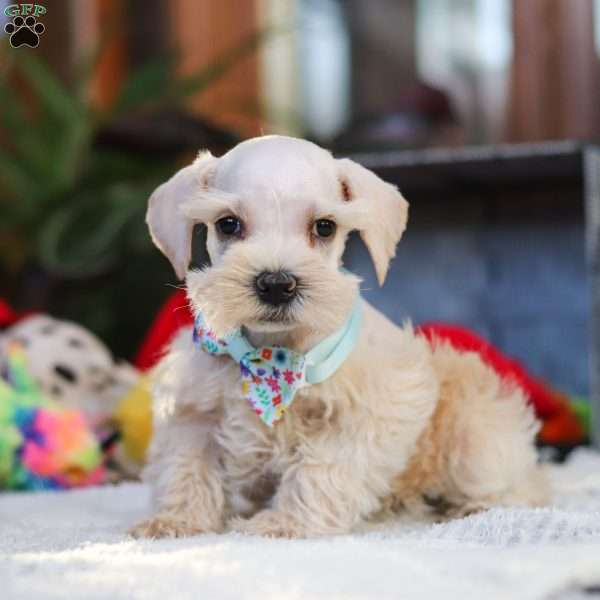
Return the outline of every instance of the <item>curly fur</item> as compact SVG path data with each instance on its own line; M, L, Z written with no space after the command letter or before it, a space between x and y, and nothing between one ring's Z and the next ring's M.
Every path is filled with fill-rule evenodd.
M145 476L154 491L154 514L131 531L136 536L162 537L221 531L227 527L250 534L290 537L304 537L347 532L366 519L382 518L397 510L408 510L417 517L448 518L499 504L541 504L547 495L543 471L537 465L533 442L538 423L521 392L503 381L473 353L460 353L445 344L431 345L408 325L399 328L363 301L364 321L357 345L345 363L327 381L302 389L284 418L273 430L264 425L241 397L238 366L228 357L208 355L193 345L190 330L181 332L157 370L154 437ZM407 204L398 191L350 160L336 161L325 151L303 140L273 136L245 142L219 160L205 154L159 189L149 204L148 222L155 240L180 273L185 271L191 227L198 219L207 224L212 267L186 273L191 307L202 310L219 334L241 326L255 344L278 343L304 352L341 325L348 316L359 279L339 270L347 232L358 228L369 249L381 283L406 222ZM280 269L295 273L301 287L298 299L285 312L264 306L256 299L252 282L259 272ZM244 219L246 230L238 241L219 239L213 223L231 212ZM339 223L334 241L314 241L310 227L314 219L328 217Z

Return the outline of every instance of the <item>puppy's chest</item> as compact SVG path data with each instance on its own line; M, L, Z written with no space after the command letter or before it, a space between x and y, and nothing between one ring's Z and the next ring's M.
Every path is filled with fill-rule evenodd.
M267 472L279 476L292 464L301 459L312 440L322 432L327 423L328 415L326 403L315 388L306 388L298 391L292 404L279 422L270 427L264 424L241 394L236 391L225 396L219 437L222 449L225 469L235 479L247 479Z

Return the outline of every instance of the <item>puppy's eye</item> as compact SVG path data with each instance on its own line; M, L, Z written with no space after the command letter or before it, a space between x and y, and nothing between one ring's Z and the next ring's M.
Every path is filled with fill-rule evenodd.
M330 220L326 219L319 219L314 223L313 228L313 233L317 236L321 238L330 238L335 234L336 230L336 223Z
M242 224L240 220L236 217L231 216L227 216L220 219L216 222L216 227L218 232L225 236L237 236L241 235L242 229Z

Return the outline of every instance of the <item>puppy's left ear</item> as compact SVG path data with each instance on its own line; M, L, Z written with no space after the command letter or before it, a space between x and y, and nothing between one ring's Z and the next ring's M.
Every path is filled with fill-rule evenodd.
M383 285L388 269L390 260L394 257L396 247L406 227L408 216L408 203L396 187L382 180L371 171L349 159L338 159L339 173L344 199L349 202L358 202L366 214L366 220L359 230L361 237L367 247L374 265L379 285Z
M218 160L208 152L202 152L192 164L180 170L169 180L156 189L149 200L146 220L154 243L169 259L179 279L184 279L190 261L191 253L191 240L193 224L190 220L186 218L181 209L184 203L198 193L208 185L208 179L215 167Z

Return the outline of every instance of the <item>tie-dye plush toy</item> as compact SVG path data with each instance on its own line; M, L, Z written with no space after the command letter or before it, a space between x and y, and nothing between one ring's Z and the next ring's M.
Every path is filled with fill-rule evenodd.
M102 483L105 475L102 453L96 438L88 427L82 411L63 407L44 397L27 371L26 356L22 347L12 342L7 351L5 380L0 377L0 489L11 490L65 489Z

